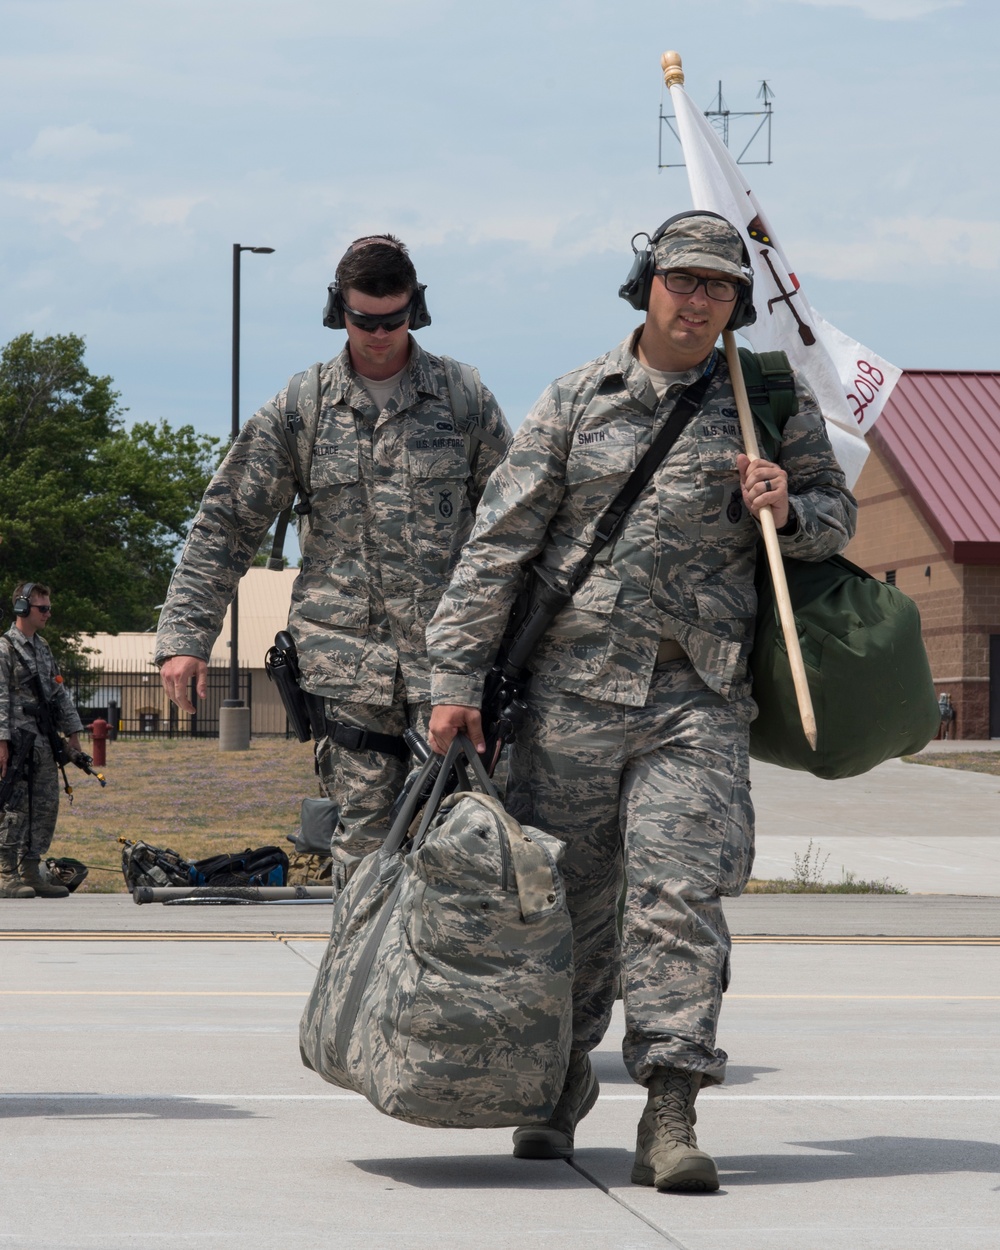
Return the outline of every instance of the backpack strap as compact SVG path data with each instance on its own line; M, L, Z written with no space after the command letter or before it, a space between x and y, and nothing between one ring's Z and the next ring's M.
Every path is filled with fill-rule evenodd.
M442 356L449 393L449 402L457 429L462 433L465 444L466 458L471 471L474 467L480 444L485 444L491 449L502 454L506 449L506 444L483 426L481 422L483 407L483 389L479 372L475 367L458 361L448 356Z
M320 405L320 364L316 363L308 369L293 375L288 384L284 409L284 419L279 428L292 464L299 498L293 510L301 517L312 511L310 481L312 452L317 430ZM294 505L290 505L282 511L277 520L271 553L266 566L269 570L280 571L283 567L283 548ZM303 431L307 454L304 467L300 452L300 435ZM307 396L312 396L312 405L299 403L303 385Z
M779 351L756 353L740 346L739 353L749 402L760 431L762 448L772 461L779 453L787 420L798 411L798 402L792 370L785 352Z

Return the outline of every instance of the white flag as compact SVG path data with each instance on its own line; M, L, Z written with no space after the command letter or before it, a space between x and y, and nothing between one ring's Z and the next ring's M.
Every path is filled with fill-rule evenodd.
M725 145L680 85L670 85L694 207L716 212L742 230L754 271L755 324L740 331L757 351L783 350L814 393L826 420L831 442L851 488L855 483L869 451L863 435L874 424L902 371L830 325L810 305L757 200Z

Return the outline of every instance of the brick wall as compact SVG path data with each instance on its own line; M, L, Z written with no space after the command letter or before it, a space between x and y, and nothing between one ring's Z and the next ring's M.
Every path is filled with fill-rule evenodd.
M896 571L896 585L916 602L921 615L923 635L937 692L950 694L956 714L950 733L957 738L987 738L989 734L989 635L1000 634L1000 566L958 565L948 559L942 544L877 449L873 448L854 491L859 504L858 529L844 555L882 580L890 569Z

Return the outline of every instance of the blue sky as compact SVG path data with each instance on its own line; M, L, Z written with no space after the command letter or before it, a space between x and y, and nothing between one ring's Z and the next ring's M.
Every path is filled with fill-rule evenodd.
M1000 245L997 148L999 7L994 0L552 0L387 0L365 5L313 0L0 0L0 232L0 342L22 332L83 334L90 369L113 376L131 419L160 419L225 436L230 426L231 249L234 242L275 247L274 256L244 256L242 271L242 413L245 418L295 371L338 351L343 338L320 325L326 286L347 243L360 234L391 229L410 245L434 320L419 341L476 364L516 426L548 380L613 346L637 320L615 292L630 263L629 238L691 204L684 170L657 171L661 51L680 50L692 99L710 107L720 79L730 109L753 109L762 78L774 91L773 164L745 170L812 302L832 322L903 368L1000 368L996 327Z

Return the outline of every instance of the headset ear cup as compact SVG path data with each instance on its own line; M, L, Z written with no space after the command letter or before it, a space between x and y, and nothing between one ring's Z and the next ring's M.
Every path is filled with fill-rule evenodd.
M410 322L410 329L414 330L422 328L431 324L431 317L428 310L425 295L426 285L418 283L412 299Z
M733 331L752 325L756 322L757 316L753 300L753 285L751 280L750 286L741 286L732 314L725 329Z
M343 298L336 283L331 283L328 288L328 297L323 316L323 325L327 328L338 330L345 327L344 309Z
M624 283L620 286L618 295L638 311L648 310L650 292L654 274L653 267L653 254L650 249L635 253L632 266Z
M13 604L13 609L16 616L23 618L27 617L31 611L30 596L35 587L36 583L28 583L23 589L21 594L14 599Z

